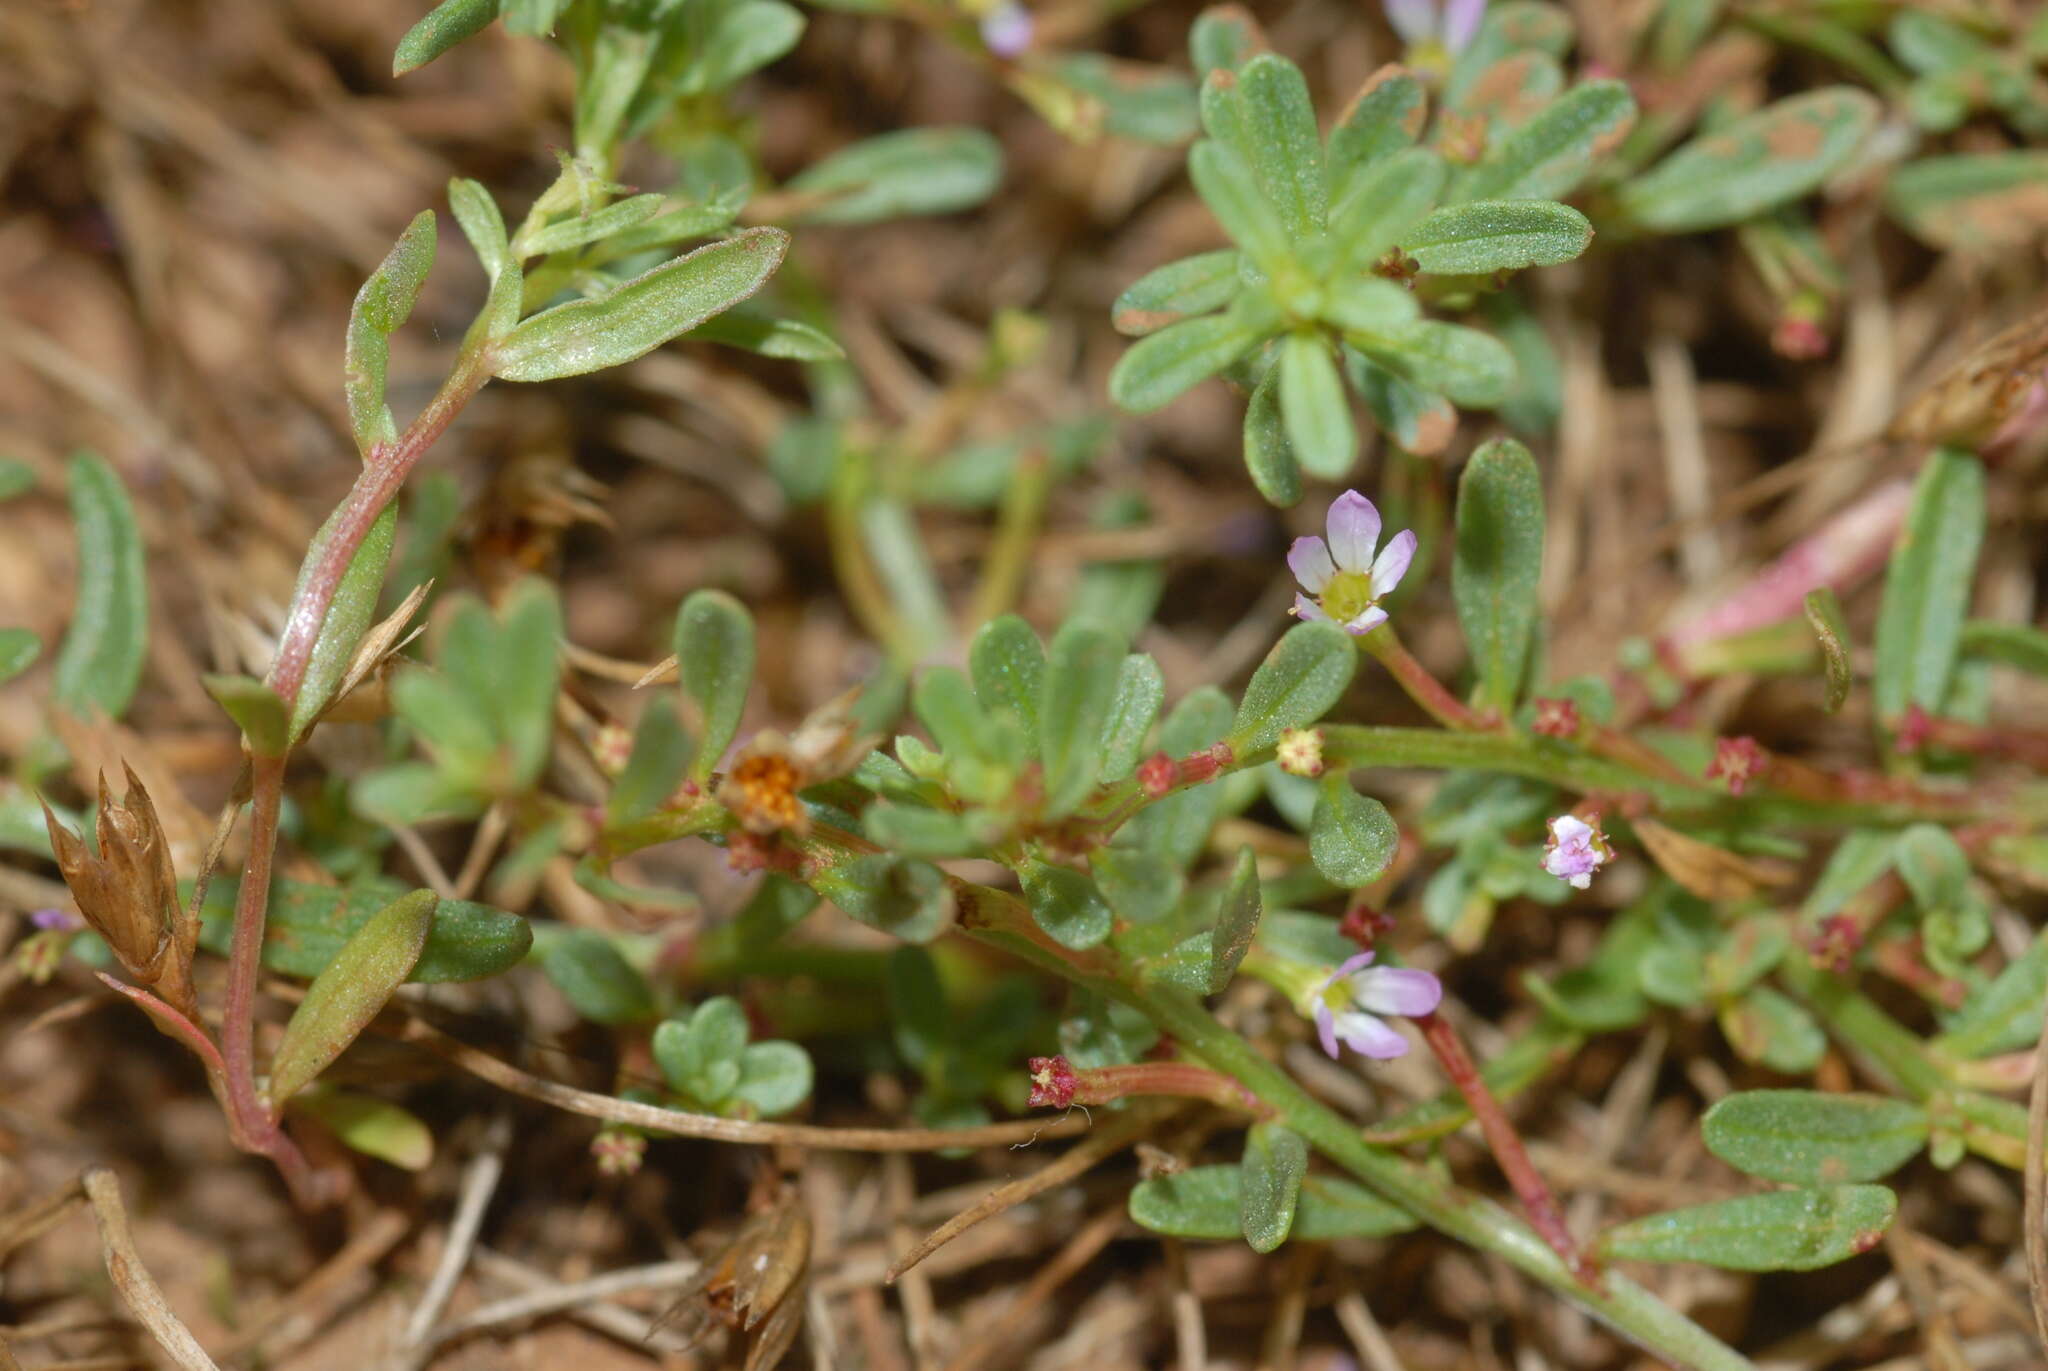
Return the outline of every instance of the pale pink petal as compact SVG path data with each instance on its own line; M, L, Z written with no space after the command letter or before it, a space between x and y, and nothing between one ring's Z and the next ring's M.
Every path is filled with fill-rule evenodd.
M1326 1004L1319 1000L1314 1012L1319 1039L1326 1054L1334 1060L1340 1058L1340 1052L1334 1026L1334 1015Z
M1303 589L1312 595L1321 593L1335 574L1335 567L1326 544L1321 537L1305 536L1294 540L1287 555L1287 564Z
M1361 636L1371 631L1387 621L1390 615L1383 609L1375 605L1367 609L1344 626L1347 632L1355 636Z
M1374 1059L1388 1059L1404 1055L1408 1049L1407 1040L1398 1032L1377 1018L1365 1013L1348 1013L1337 1017L1336 1026L1344 1041L1357 1052Z
M1442 998L1442 987L1437 977L1427 971L1411 968L1375 967L1358 976L1351 984L1355 1003L1375 1013L1412 1017L1429 1013L1436 1009Z
M1342 571L1364 572L1369 569L1381 530L1381 517L1373 503L1354 490L1347 490L1331 504L1327 517L1330 550L1337 568Z
M1294 612L1297 617L1305 621L1330 622L1329 616L1319 605L1304 594L1296 593Z
M1476 35L1482 23L1487 6L1487 0L1444 0L1441 39L1445 47L1453 54L1463 51Z
M1368 949L1354 954L1341 963L1332 975L1324 984L1326 988L1340 979L1348 978L1355 973L1373 964L1376 958L1376 952Z
M1384 0L1384 11L1391 25L1402 38L1411 45L1422 42L1434 36L1436 32L1436 0Z
M1411 530L1404 530L1391 538L1373 562L1371 572L1371 590L1376 598L1389 594L1399 585L1409 568L1417 547L1417 535Z

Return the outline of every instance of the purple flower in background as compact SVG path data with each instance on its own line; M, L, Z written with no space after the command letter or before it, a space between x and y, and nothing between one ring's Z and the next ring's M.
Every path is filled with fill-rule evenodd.
M33 911L29 916L31 922L37 929L45 931L69 931L84 927L83 920L72 911L56 907L48 907Z
M1333 622L1355 636L1365 634L1388 620L1378 601L1396 588L1408 570L1418 543L1414 531L1403 530L1374 555L1381 530L1381 517L1373 503L1352 489L1333 501L1327 515L1328 540L1310 535L1296 540L1288 552L1287 563L1305 594L1297 594L1293 613L1306 620Z
M1033 42L1035 28L1032 16L1022 5L1006 0L983 16L979 24L982 40L992 55L1010 61L1024 54Z
M1568 813L1549 820L1550 835L1541 864L1547 872L1578 889L1588 889L1593 875L1613 857L1613 850L1596 823L1590 824Z
M1480 27L1486 8L1486 0L1384 0L1384 10L1390 23L1412 49L1434 43L1454 55L1468 46Z
M1365 951L1346 959L1316 991L1313 1013L1322 1047L1333 1060L1340 1056L1339 1040L1361 1054L1378 1059L1398 1058L1408 1050L1407 1039L1383 1021L1382 1015L1416 1016L1432 1012L1442 1000L1442 988L1436 976L1420 969L1372 966L1376 953Z

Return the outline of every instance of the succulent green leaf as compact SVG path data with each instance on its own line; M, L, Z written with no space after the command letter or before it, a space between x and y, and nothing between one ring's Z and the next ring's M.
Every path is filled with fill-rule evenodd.
M1553 201L1527 199L1474 201L1442 207L1429 215L1408 232L1401 246L1426 273L1479 275L1561 263L1578 257L1592 241L1592 225L1579 211Z
M1875 635L1874 702L1879 721L1894 725L1910 703L1938 713L1942 706L1954 668L1986 518L1983 468L1976 458L1957 449L1941 448L1931 454L1916 483L1912 506L1888 567Z
M1427 318L1385 335L1350 334L1349 342L1377 362L1425 390L1439 392L1462 406L1490 407L1504 400L1515 377L1513 355L1496 339L1477 330Z
M95 453L79 452L67 464L68 495L77 542L77 590L71 619L53 662L52 702L81 716L97 709L116 719L125 711L139 686L147 644L149 599L141 537L130 498L112 466Z
M1522 680L1537 618L1545 519L1542 479L1532 456L1521 443L1498 438L1475 452L1459 481L1452 572L1453 600L1479 682L1479 697L1486 706L1505 712L1513 708Z
M402 76L424 65L486 27L499 16L500 0L444 0L414 25L399 42L394 54L392 73L394 77Z
M632 361L754 294L781 263L789 236L777 228L752 228L674 259L594 297L558 305L527 318L494 346L494 374L510 381L541 381L583 374Z
M705 589L691 593L679 610L673 641L688 726L697 747L689 773L700 783L711 775L736 733L755 669L755 637L752 619L740 601L723 591Z
M1843 1185L1753 1195L1655 1214L1608 1230L1599 1240L1596 1251L1605 1259L1696 1263L1742 1271L1811 1270L1838 1262L1877 1246L1896 1214L1897 1198L1889 1188L1876 1185Z
M1621 209L1642 227L1666 233L1694 232L1736 223L1811 192L1846 164L1878 121L1881 106L1872 95L1852 87L1827 87L1790 97L1695 139L1625 186L1620 195Z
M366 459L374 447L395 441L396 429L385 399L388 339L408 319L433 260L436 240L436 218L431 210L417 214L378 268L367 279L355 298L347 333L344 364L347 404L358 449Z
M1090 869L1097 886L1117 917L1133 923L1154 923L1166 917L1179 904L1186 884L1180 868L1159 854L1132 847L1113 845L1096 848L1090 855Z
M1119 636L1088 621L1069 621L1055 634L1048 655L1038 711L1039 749L1043 765L1044 813L1051 817L1064 816L1085 800L1099 779L1103 755L1101 741L1116 700L1126 646Z
M1347 396L1327 342L1319 332L1304 331L1289 334L1283 342L1279 362L1279 401L1290 449L1305 470L1321 479L1339 481L1350 471L1357 454L1357 437Z
M290 738L295 742L303 737L330 703L376 613L395 539L398 509L393 503L377 517L359 545L333 597L310 656L290 718ZM315 536L300 571L293 598L296 604L342 511L338 508Z
M201 677L202 684L239 727L255 756L282 756L288 744L288 717L283 701L262 681L250 676L209 674Z
M1706 1115L1701 1126L1708 1149L1732 1167L1766 1179L1797 1185L1826 1185L1874 1181L1901 1167L1925 1146L1929 1130L1928 1114L1920 1105L1876 1095L1788 1089L1738 1092L1719 1101Z
M1152 270L1127 287L1112 306L1112 322L1117 331L1128 336L1145 336L1180 321L1209 313L1226 305L1244 285L1240 271L1241 255L1236 249L1222 249L1183 258Z
M1288 224L1263 187L1256 171L1246 158L1224 142L1211 139L1195 143L1188 156L1188 169L1196 190L1234 242L1269 276L1291 260L1293 249Z
M910 943L924 944L938 937L950 921L954 905L944 874L929 862L903 859L886 854L872 854L835 865L812 880L814 888L854 919Z
M2038 936L1985 987L1973 995L1931 1047L1952 1058L1973 1059L2019 1051L2035 1043L2040 1037L2044 1003L2048 1003L2048 932Z
M1806 594L1803 604L1806 617L1815 634L1821 652L1825 683L1824 706L1829 714L1838 712L1846 700L1853 682L1850 654L1850 637L1839 598L1831 587L1822 587Z
M1250 845L1241 846L1229 882L1224 890L1214 931L1207 989L1210 994L1219 994L1227 987L1256 938L1263 911L1262 895L1255 856Z
M607 819L613 824L626 823L650 814L674 793L685 774L693 755L693 741L682 724L673 700L657 696L649 701L637 722L627 763L614 781L607 802Z
M903 217L944 214L971 208L985 201L1002 179L1003 161L1000 143L985 131L968 127L927 127L889 133L858 142L811 166L787 185L790 191L831 197L795 216L801 222L821 224L861 224Z
M692 340L719 343L773 358L798 361L834 361L844 359L844 349L824 331L803 321L771 317L751 302L739 305L702 323L683 336Z
M1356 670L1356 650L1347 633L1327 623L1304 622L1288 631L1256 670L1246 690L1227 739L1238 758L1274 745L1285 730L1314 723L1340 699Z
M880 802L869 806L862 814L862 830L874 842L892 852L919 858L946 858L976 855L987 845L962 815L918 805Z
M1616 80L1595 80L1574 87L1490 149L1482 161L1456 181L1456 198L1468 201L1519 200L1550 200L1569 193L1585 179L1602 150L1618 143L1635 121L1637 107L1626 85Z
M976 634L969 649L969 664L976 701L985 710L1008 709L1022 726L1028 748L1035 752L1038 746L1041 697L1045 688L1046 652L1032 628L1018 615L1006 614L988 622Z
M1817 1067L1827 1047L1826 1035L1811 1013L1787 996L1768 985L1756 985L1738 997L1721 1002L1718 1019L1723 1032L1739 1056L1784 1074L1799 1075Z
M1329 136L1326 150L1333 203L1346 198L1352 179L1372 165L1414 144L1426 113L1427 97L1420 79L1406 70L1395 66L1374 74L1340 115Z
M699 51L688 80L681 84L685 94L722 91L789 52L801 38L807 21L801 11L781 0L742 0L723 9Z
M272 885L263 951L263 967L278 974L309 979L320 975L359 928L406 891L402 884L382 877L343 888L278 878ZM502 910L470 901L442 900L436 910L428 938L409 979L423 983L481 980L508 970L524 959L534 939L527 920ZM227 955L239 881L223 878L210 884L202 914L201 945L216 955Z
M2018 245L2030 240L2037 230L2037 216L2013 211L2030 203L2048 183L2048 151L2029 149L1920 157L1891 169L1885 183L1885 202L1893 217L1915 236L1938 248L1981 251Z
M583 1018L614 1028L643 1023L656 1015L654 996L644 976L627 962L612 941L593 929L573 928L552 933L539 947L539 961L543 972Z
M651 192L629 197L589 211L573 213L521 236L520 256L541 257L573 250L610 237L614 234L644 223L660 211L666 198L661 192Z
M1286 1241L1293 1226L1308 1161L1307 1142L1301 1135L1275 1123L1259 1122L1248 1130L1240 1172L1240 1228L1248 1244L1257 1252L1270 1253Z
M19 675L35 662L41 653L41 642L33 631L23 628L0 629L0 685Z
M791 1042L772 1040L749 1045L741 1055L739 1079L733 1091L734 1096L751 1104L758 1116L771 1117L788 1113L808 1098L813 1088L814 1074L811 1059L802 1048Z
M1108 938L1113 926L1113 914L1107 901L1089 876L1065 867L1033 861L1022 866L1020 876L1025 899L1038 926L1060 945L1077 951L1096 946Z
M1321 780L1309 831L1310 854L1316 869L1335 885L1354 889L1376 881L1392 860L1400 839L1397 827L1381 801L1359 794L1352 786L1345 768L1332 768Z
M1219 372L1253 348L1272 332L1269 322L1251 312L1235 310L1189 319L1166 327L1134 343L1118 361L1109 378L1110 396L1121 409L1134 414L1156 411L1204 379Z
M1133 1221L1150 1231L1179 1238L1223 1240L1241 1237L1241 1171L1237 1165L1200 1166L1143 1181L1132 1189L1127 1206ZM1303 1180L1290 1236L1299 1241L1326 1241L1348 1237L1385 1237L1414 1229L1418 1225L1412 1217L1359 1184L1341 1178L1311 1175Z
M302 1091L289 1102L292 1112L311 1116L344 1145L357 1152L410 1171L423 1171L432 1161L435 1141L427 1124L402 1106L374 1096L322 1087Z
M1272 505L1285 508L1298 503L1303 493L1301 468L1287 435L1279 397L1279 366L1269 366L1250 397L1243 424L1243 449L1247 469L1259 494Z
M1959 649L1965 657L2008 665L2036 676L2048 676L2048 633L2025 625L1972 619L1962 626Z
M438 898L432 891L421 890L402 896L361 924L310 986L286 1027L271 1066L267 1097L279 1105L312 1081L334 1061L384 1007L399 985L407 981L420 957L433 924Z
M1098 779L1101 784L1116 784L1131 775L1143 754L1146 740L1163 702L1164 682L1159 664L1149 654L1135 653L1126 655L1118 671L1115 690L1101 736L1101 760Z
M1426 148L1403 148L1353 174L1341 198L1334 203L1330 215L1332 236L1345 264L1356 272L1371 268L1428 214L1442 192L1450 173L1442 156Z
M731 996L715 996L698 1005L686 1018L669 1018L657 1027L650 1042L654 1059L670 1089L714 1110L729 1097L740 1080L742 1055L748 1045L749 1027L744 1008Z
M1236 89L1242 112L1241 128L1246 158L1280 217L1288 236L1299 243L1320 232L1324 225L1327 191L1323 147L1306 82L1298 66L1270 52L1253 57L1239 70Z
M1110 135L1163 146L1180 146L1199 132L1197 94L1194 86L1183 74L1163 67L1122 61L1094 52L1073 52L1054 56L1048 65L1059 82L1100 108L1102 130Z

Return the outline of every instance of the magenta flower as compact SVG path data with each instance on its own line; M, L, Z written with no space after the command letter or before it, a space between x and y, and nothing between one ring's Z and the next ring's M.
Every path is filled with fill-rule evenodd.
M1461 53L1477 33L1486 9L1486 0L1384 0L1384 9L1389 22L1412 49L1433 42L1452 54Z
M1593 875L1613 857L1613 850L1597 823L1590 824L1567 813L1549 820L1550 835L1542 861L1543 868L1550 874L1578 889L1588 889Z
M1339 1040L1365 1056L1385 1060L1403 1055L1409 1046L1405 1038L1382 1020L1381 1015L1418 1016L1432 1012L1442 1000L1442 988L1436 976L1420 969L1372 966L1376 953L1367 950L1345 960L1315 992L1313 1014L1323 1050L1334 1059L1340 1056Z
M1327 539L1310 535L1295 540L1287 556L1288 565L1305 593L1297 595L1293 612L1304 620L1332 621L1354 635L1363 635L1387 621L1388 615L1378 602L1398 586L1413 559L1418 539L1411 529L1395 535L1374 557L1381 530L1381 516L1371 501L1351 489L1332 502L1327 515Z
M981 18L979 28L983 41L990 53L1001 59L1012 60L1023 55L1033 45L1035 26L1031 13L1013 0L1006 0Z

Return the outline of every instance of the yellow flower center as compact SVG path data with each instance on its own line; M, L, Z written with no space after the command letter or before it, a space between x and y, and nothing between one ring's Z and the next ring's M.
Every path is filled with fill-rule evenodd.
M1341 571L1334 575L1319 597L1320 606L1338 625L1347 624L1372 606L1374 599L1370 574L1365 572Z

